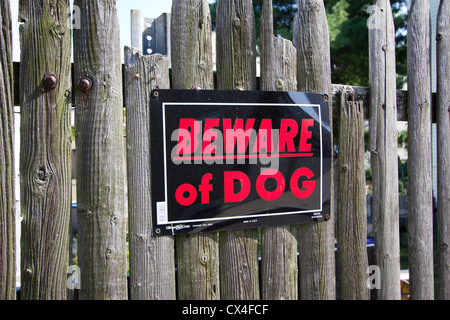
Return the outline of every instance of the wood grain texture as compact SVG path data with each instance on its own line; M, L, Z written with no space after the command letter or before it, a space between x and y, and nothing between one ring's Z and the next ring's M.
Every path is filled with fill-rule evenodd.
M211 18L208 2L201 0L174 0L172 4L172 26L171 30L172 62L172 89L190 89L197 85L206 90L214 90L212 53ZM218 233L203 233L201 234L183 235L176 237L176 245L178 274L178 300L213 300L220 299L219 260Z
M125 94L127 130L127 171L128 193L129 240L130 300L174 300L176 296L174 257L174 237L153 237L152 232L152 201L150 192L151 188L150 149L150 131L151 121L149 105L151 97L151 91L157 88L166 89L170 88L169 73L169 59L161 55L144 55L136 48L125 47Z
M105 300L127 299L127 266L126 243L125 187L124 146L122 79L122 70L119 35L119 23L114 0L78 0L73 3L81 9L81 29L74 29L74 67L76 84L82 77L91 78L93 86L90 90L84 92L75 87L77 162L78 242L78 253L81 276L81 284L80 299Z
M413 0L410 11L408 25L408 106L409 111L408 132L408 172L409 184L408 188L409 204L408 229L409 243L409 253L410 284L411 300L429 300L434 298L433 246L432 195L431 130L431 88L430 65L430 16L428 0Z
M373 196L372 209L374 220L374 227L376 258L376 265L380 267L381 273L381 288L375 291L379 300L400 300L400 264L398 178L397 113L395 46L395 30L390 1L386 0L377 0L373 3L380 8L377 13L377 28L369 29L369 38L370 98L370 140L371 164L373 176L372 181Z
M368 300L369 292L366 286L368 261L366 244L367 240L366 186L365 175L364 136L364 118L361 101L347 100L347 95L343 93L341 99L341 109L339 123L338 183L339 187L337 201L337 268L338 272L337 277L339 291L338 295L340 300Z
M298 10L294 20L294 43L298 54L297 65L298 91L306 92L327 93L330 97L332 92L331 79L331 69L330 50L328 26L323 0L299 0L297 4ZM334 204L333 185L331 185L331 221L322 223L299 226L300 278L300 298L306 300L332 300L336 298L335 272L334 233L334 216L333 212ZM330 124L332 111L330 101Z
M218 88L224 90L234 90L236 87L243 86L247 91L256 90L256 33L255 20L252 2L251 0L219 0L217 4L216 22L217 44L217 61L221 63L217 63L218 84Z
M211 17L208 2L201 0L174 0L172 3L171 26L172 68L172 87L175 89L190 89L196 85L200 85L203 89L210 90L214 89L212 46L211 30L212 32Z
M218 88L222 90L233 90L240 85L247 90L256 90L256 36L254 14L251 0L219 0L217 4L217 66ZM219 236L219 251L221 288L220 289L221 299L228 300L255 300L260 299L258 261L258 236L257 229L221 232Z
M69 225L71 194L71 129L70 125L71 83L70 57L71 51L70 30L67 26L69 15L69 1L44 1L22 0L19 3L19 20L23 22L20 28L21 54L20 100L21 108L21 149L20 160L21 210L22 216L21 243L24 249L21 253L21 298L27 300L65 299L69 246ZM49 74L55 74L60 81L54 89L45 88L43 78Z
M439 290L439 299L444 300L450 300L450 252L449 248L450 242L450 138L450 43L450 2L443 0L440 4L437 23L437 63L438 91L438 164L438 240L439 255L438 266Z
M15 190L14 142L13 87L12 39L11 32L11 16L9 0L0 2L0 103L0 212L0 300L16 300L16 280L15 243L16 239L15 230Z
M261 75L261 90L268 91L276 91L274 80L273 69L274 71L274 61L276 54L274 46L274 42L273 9L273 4L272 0L263 0L260 30L261 48L260 53Z
M298 300L298 268L297 245L297 225L288 226L270 227L261 229L261 298L264 300ZM269 58L262 59L261 70L265 70L261 76L262 90L296 91L297 87L297 53L291 41L278 37L273 37L273 27L269 38L270 27L272 19L272 1L265 1L263 8L262 24L266 25L267 31L261 29L261 38L266 37L264 45L262 41L261 55Z

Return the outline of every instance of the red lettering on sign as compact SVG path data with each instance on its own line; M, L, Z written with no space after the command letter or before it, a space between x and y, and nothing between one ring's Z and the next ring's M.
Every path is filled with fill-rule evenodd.
M216 118L218 119L205 119L204 133L203 140L203 144L202 151L203 149L203 154L207 153L210 154L216 153L216 146L210 146L212 141L217 139L217 132L213 130L214 127L218 127L220 123L220 119Z
M243 126L243 119L236 119L233 128L231 128L231 119L223 119L224 140L225 144L225 153L230 154L234 154L235 145L237 140L237 153L245 153L248 147L248 146L255 121L255 119L248 119L245 126L245 132Z
M312 179L314 176L313 172L310 169L306 168L301 168L297 170L296 170L292 176L291 180L290 185L291 190L296 197L302 199L309 198L307 197L311 196L314 191L316 183L315 181L303 181L302 185L302 189L299 188L299 181L301 177L305 177L308 179Z
M248 177L245 173L237 171L231 172L224 172L224 195L225 203L229 203L240 202L244 200L248 197L251 188L250 185L250 181ZM237 193L234 192L234 186L236 180L240 183L240 191Z
M307 141L312 138L312 132L308 128L314 125L314 120L312 119L304 119L302 122L300 139L299 152L307 152L311 151L311 144L308 144Z
M200 123L194 119L184 118L185 119L180 119L179 136L177 148L177 155L186 155L193 154L198 147L198 140L197 136L200 131Z
M261 198L267 201L274 201L281 197L285 189L285 184L286 186L285 180L282 174L278 170L272 169L268 169L263 172L257 179L256 185L256 189L258 193ZM276 179L277 184L277 188L273 191L267 191L265 184L266 180L270 178Z
M294 139L296 136L298 132L298 124L295 120L291 119L283 119L282 118L280 127L279 148L279 152L284 152L285 150L286 144L287 146L288 152L294 152L296 151L294 143Z
M213 177L214 176L210 173L206 173L202 178L201 185L199 186L199 190L201 194L201 203L204 204L209 204L210 202L209 194L213 189L212 185L210 183Z
M272 120L270 119L262 119L261 124L259 129L257 138L256 143L253 149L253 153L257 153L257 154L261 153L261 150L265 150L266 154L273 151L272 126Z
M175 193L175 196L176 200L180 205L185 206L189 206L193 204L196 201L197 197L197 191L195 187L190 184L184 184L180 186L179 186ZM187 197L186 198L185 193L189 193Z

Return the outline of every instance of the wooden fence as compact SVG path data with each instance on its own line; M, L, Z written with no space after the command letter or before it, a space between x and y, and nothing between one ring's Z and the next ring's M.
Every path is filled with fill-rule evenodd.
M74 101L76 113L78 247L79 299L185 300L252 299L278 300L369 299L369 284L377 285L373 291L378 299L400 299L400 270L396 120L409 120L409 243L411 299L434 299L434 272L438 273L439 299L450 299L449 243L450 133L449 129L450 23L449 1L441 0L437 34L438 94L432 96L430 86L430 37L428 0L413 0L408 25L408 92L396 90L394 27L389 0L375 0L377 27L368 29L370 41L370 88L332 85L328 28L323 0L299 0L295 18L293 42L273 36L272 0L264 0L261 28L261 90L318 92L330 94L330 115L339 121L339 149L334 173L331 220L323 223L265 228L257 229L172 237L152 237L149 129L152 123L149 114L150 91L155 88L189 89L193 88L234 90L238 87L257 91L255 19L251 0L219 0L217 7L217 71L215 84L212 61L211 20L207 0L173 0L170 43L172 71L169 75L169 58L160 54L144 55L135 48L125 48L125 66L121 62L117 13L114 0L75 0L74 4L81 9L81 29L73 29L74 64L71 72L71 31L66 23L70 19L68 1L20 1L21 41L21 64L14 76L11 55L11 29L9 1L1 1L0 92L1 119L0 134L0 299L15 299L15 268L21 268L21 299L66 299L69 259L71 145L70 106ZM366 246L366 222L363 119L370 121L370 146L373 174L373 206L375 245L375 264L379 283L372 281ZM14 88L21 107L21 134L20 171L22 224L21 265L15 267L13 125ZM434 270L433 251L431 172L431 125L435 117L438 125L438 268ZM127 217L125 213L125 180L128 193L129 286L127 282ZM124 105L126 109L126 143L123 138Z

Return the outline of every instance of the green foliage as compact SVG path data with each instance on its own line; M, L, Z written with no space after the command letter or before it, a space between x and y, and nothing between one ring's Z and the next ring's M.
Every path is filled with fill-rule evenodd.
M369 86L369 64L368 57L369 53L367 20L371 17L367 11L370 5L373 5L373 1L349 0L327 0L325 3L330 31L330 39L332 66L332 82L343 84L365 86ZM400 87L404 85L406 73L406 28L407 16L403 14L406 4L406 0L395 0L391 2L396 30L397 60L397 71L398 75L397 86Z
M369 85L369 52L367 22L370 16L367 10L375 2L371 0L324 0L330 32L330 41L332 72L332 83L365 86ZM392 0L391 2L396 32L397 87L401 88L406 81L407 67L407 58L406 33L407 29L406 0ZM289 40L293 40L293 23L296 10L296 0L273 0L274 34ZM261 15L263 0L253 0L255 11L257 42L259 44L259 33L261 21ZM215 29L215 21L217 2L210 4L213 25Z
M280 36L286 39L292 40L293 36L293 20L296 10L296 0L273 0L273 15L274 31L275 35ZM255 12L255 16L256 30L257 38L259 39L261 21L262 7L264 0L253 0L253 4ZM213 30L215 30L216 14L217 2L213 2L215 3L210 3L210 8L212 19Z

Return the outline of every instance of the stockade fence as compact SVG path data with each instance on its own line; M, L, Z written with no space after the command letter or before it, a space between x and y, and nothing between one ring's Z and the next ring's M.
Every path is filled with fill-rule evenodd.
M144 55L135 48L125 47L125 63L122 67L117 13L114 0L75 0L74 5L80 8L80 28L69 30L69 1L20 1L21 43L20 70L13 71L11 52L11 22L9 1L1 1L0 93L1 103L0 150L1 165L0 186L0 299L16 299L16 267L21 271L21 299L66 299L73 266L69 267L71 188L71 141L70 110L73 102L76 112L78 255L79 299L185 300L369 299L371 287L377 299L400 299L400 271L396 120L408 121L409 174L409 251L410 295L412 299L434 299L433 231L432 226L431 125L435 119L438 129L438 255L437 268L440 299L450 299L449 223L450 99L449 77L450 73L449 1L441 0L437 28L438 93L432 96L430 85L430 38L428 0L413 0L408 22L408 91L396 91L394 26L389 0L377 0L376 27L368 29L370 41L370 88L332 85L328 28L323 0L299 0L295 17L293 43L273 35L272 0L264 0L261 28L261 75L259 89L269 91L295 91L327 93L330 97L330 112L338 125L338 152L334 173L331 221L320 223L262 228L259 234L257 229L158 237L152 236L149 132L152 121L149 114L150 92L154 89L211 89L234 90L238 87L251 91L257 89L255 19L251 0L219 0L217 6L217 70L215 83L212 62L211 19L207 0L173 0L171 19L171 76L169 72L169 58L160 54ZM17 101L21 106L20 192L21 196L21 265L15 266L15 213L13 135L13 107ZM369 266L366 244L367 231L363 120L369 120L371 163L373 174L373 203L375 254L373 265ZM129 247L129 286L127 282L127 218ZM128 192L128 218L125 213L125 180ZM126 110L126 146L123 136L124 106ZM71 63L71 31L73 35L73 67Z

